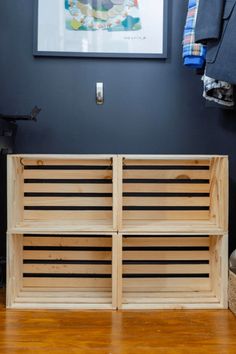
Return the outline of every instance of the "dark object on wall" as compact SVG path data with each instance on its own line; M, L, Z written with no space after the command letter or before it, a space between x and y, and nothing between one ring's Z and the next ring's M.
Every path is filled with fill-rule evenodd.
M1 119L0 120L0 153L1 155L5 155L8 153L12 153L15 140L16 133L17 129L17 125L14 123L10 121L9 122L5 120Z
M6 120L6 121L15 122L21 120L30 120L37 121L37 115L40 113L41 109L36 106L32 109L32 110L30 114L28 115L8 115L0 114L0 118Z
M8 115L0 114L0 154L4 155L13 152L13 150L17 128L16 122L22 120L33 121L37 121L37 116L41 110L42 109L35 106L29 115Z
M29 115L8 115L0 114L0 211L1 209L0 218L0 242L1 246L0 251L0 287L3 287L5 280L5 260L6 246L5 242L7 213L6 211L7 207L6 202L6 155L14 152L15 139L17 130L17 126L16 122L23 120L24 121L37 121L37 116L41 110L41 109L35 106Z

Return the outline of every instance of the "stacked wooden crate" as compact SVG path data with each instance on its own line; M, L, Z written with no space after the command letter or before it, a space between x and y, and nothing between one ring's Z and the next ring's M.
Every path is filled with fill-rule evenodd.
M117 194L116 179L117 170L116 157L103 155L95 156L46 156L15 156L8 156L8 272L7 303L8 307L80 308L116 308L116 283L117 279L116 242L116 215L115 211Z
M29 308L41 307L48 308L187 308L227 308L227 252L228 238L227 234L228 194L228 159L223 156L190 156L110 155L13 155L8 157L8 272L7 303L8 307Z

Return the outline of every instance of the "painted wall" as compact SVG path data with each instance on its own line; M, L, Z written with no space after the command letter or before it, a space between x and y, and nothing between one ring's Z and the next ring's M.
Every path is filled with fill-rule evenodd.
M181 154L229 154L231 165L231 198L231 223L230 244L231 248L236 247L236 173L236 111L222 111L217 108L207 107L202 97L202 85L198 75L182 66L181 51L182 35L188 0L170 0L169 43L168 60L135 60L59 58L36 58L32 56L33 30L33 0L13 0L11 1L0 1L0 81L1 85L0 112L22 114L30 111L35 104L43 109L37 123L20 123L16 143L16 152L21 153L143 153L162 154L166 153ZM102 107L95 104L95 81L103 81L105 86L105 103Z

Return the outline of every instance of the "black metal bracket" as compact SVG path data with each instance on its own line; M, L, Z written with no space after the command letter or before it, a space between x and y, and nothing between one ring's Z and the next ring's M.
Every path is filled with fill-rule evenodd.
M40 112L42 109L35 106L32 110L30 114L28 115L10 115L0 114L0 119L6 120L6 121L10 122L14 122L22 120L33 121L37 121L37 117Z

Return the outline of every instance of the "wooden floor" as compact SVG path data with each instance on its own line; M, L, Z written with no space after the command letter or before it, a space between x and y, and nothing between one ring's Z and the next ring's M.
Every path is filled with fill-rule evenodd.
M199 354L203 353L218 354L236 354L236 317L229 311L143 311L116 312L73 311L69 310L63 311L36 311L6 310L4 304L4 294L0 294L0 354L28 353L67 354L81 353L86 354L172 354Z

